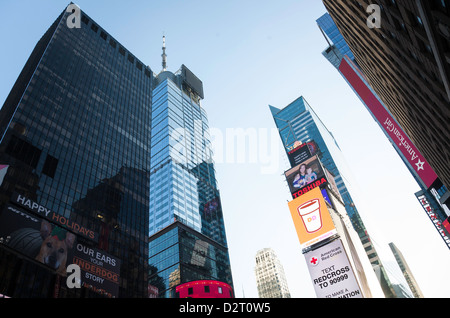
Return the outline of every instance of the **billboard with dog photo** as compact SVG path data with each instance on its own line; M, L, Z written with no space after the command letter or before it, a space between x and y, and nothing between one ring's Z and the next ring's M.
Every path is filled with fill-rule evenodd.
M77 240L77 236L68 230L53 224L47 220L25 211L18 207L11 205L7 205L0 214L0 242L31 259L35 260L47 266L63 277L67 276L67 266L74 263L80 267L81 275L81 285L109 297L117 297L118 293L120 266L120 260L100 250L86 246Z
M76 240L76 236L72 233L51 223L46 220L28 213L21 209L11 205L7 205L2 212L0 216L0 239L5 245L30 258L40 262L48 266L61 275L66 275L67 260L72 258L72 249Z

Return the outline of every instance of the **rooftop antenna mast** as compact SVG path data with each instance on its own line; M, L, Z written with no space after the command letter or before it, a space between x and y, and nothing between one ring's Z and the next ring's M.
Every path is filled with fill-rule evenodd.
M165 52L166 48L165 43L165 35L163 35L163 44L162 51L163 49L162 60L162 68L163 68L162 70L163 72L166 71L167 67L166 60L167 56Z

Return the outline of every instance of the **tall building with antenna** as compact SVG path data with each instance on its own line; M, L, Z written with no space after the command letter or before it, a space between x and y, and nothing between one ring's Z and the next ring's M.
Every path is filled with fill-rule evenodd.
M200 103L204 97L202 82L184 64L175 74L167 70L165 35L163 39L162 70L156 77L152 98L152 136L150 141L151 153L150 182L150 217L149 221L150 235L150 270L149 285L155 286L159 291L159 297L176 297L175 286L197 280L216 280L233 286L220 194L215 176L214 164L212 160L212 147L209 139L207 113Z

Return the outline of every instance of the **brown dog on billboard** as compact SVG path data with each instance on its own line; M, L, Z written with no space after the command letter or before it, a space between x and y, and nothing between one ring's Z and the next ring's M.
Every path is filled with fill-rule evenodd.
M50 223L45 220L42 220L40 233L43 241L39 253L35 259L55 270L60 275L66 276L66 272L67 254L69 249L72 249L76 238L75 235L57 226L52 227Z
M25 212L19 208L9 205L0 213L0 239L5 245L30 258L40 262L48 266L61 275L66 276L66 267L67 261L71 256L68 257L68 253L72 254L71 250L74 245L76 237L74 234L43 219L32 215Z

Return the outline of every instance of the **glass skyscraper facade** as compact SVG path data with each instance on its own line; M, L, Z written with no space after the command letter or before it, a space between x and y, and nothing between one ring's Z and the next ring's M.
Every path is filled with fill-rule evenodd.
M64 11L37 44L1 110L2 139L0 145L0 162L9 167L0 188L2 210L10 201L15 192L29 199L61 216L98 234L98 240L91 240L78 236L77 240L90 248L100 249L119 259L121 263L118 297L147 297L148 259L148 234L150 150L152 85L153 81L152 71L128 51L85 13L80 11L80 28L69 28L66 22L70 14ZM14 297L53 297L57 290L58 297L95 297L99 295L86 288L68 289L50 269L39 266L13 249L9 250L0 248L0 289L4 294Z
M150 265L152 269L150 276L150 285L159 292L159 297L175 297L175 286L194 280L209 279L221 281L233 286L223 217L219 192L215 176L206 111L200 106L203 95L203 84L184 64L177 72L164 71L156 76L156 86L153 92L151 154L152 152L150 183L151 190L150 197Z
M338 144L331 133L304 98L302 96L297 99L282 109L277 108L273 106L269 106L272 115L279 132L282 142L287 153L294 148L294 143L305 143L313 141L319 146L319 158L324 167L333 175L336 185L340 194L353 227L358 234L368 257L377 275L384 293L388 297L393 297L394 293L388 278L363 222L359 214L355 203L351 195L351 182L349 178L350 172Z
M199 254L194 264L203 256L215 261L210 274L228 283L232 281L219 195L216 184L213 165L207 156L210 147L208 138L206 112L199 106L203 93L201 83L184 65L175 77L163 79L166 73L155 76L151 69L130 52L79 8L71 4L68 11L64 10L40 40L29 58L0 111L0 294L15 297L143 297L155 294L149 279L155 268L154 241L150 242L149 235L168 238L161 233L175 227L186 242L172 259L179 259L182 251ZM84 284L81 288L71 288L66 284L65 275L44 261L42 246L50 247L46 240L51 238L64 245L58 253L66 253L67 265L72 261L83 264L83 275L97 274L97 284L101 281L100 273L109 285ZM211 248L206 255L204 244L218 245L218 250ZM40 223L42 228L27 228L31 221ZM50 224L51 235L43 234L44 225ZM23 224L20 237L12 229ZM193 281L202 277L184 275ZM92 259L87 256L103 255L101 259ZM177 132L185 139L177 141ZM179 154L185 150L191 157ZM12 222L20 216L20 222Z
M326 127L307 102L303 97L300 97L282 109L270 106L270 109L284 146L286 150L292 148L296 141L303 143L311 141L315 141L319 148L321 153L320 159L326 169L332 173L335 179L336 185L344 201L347 212L355 228L364 229L358 213L348 188L344 181L346 175L341 170L345 169L346 164L339 147L331 132Z

